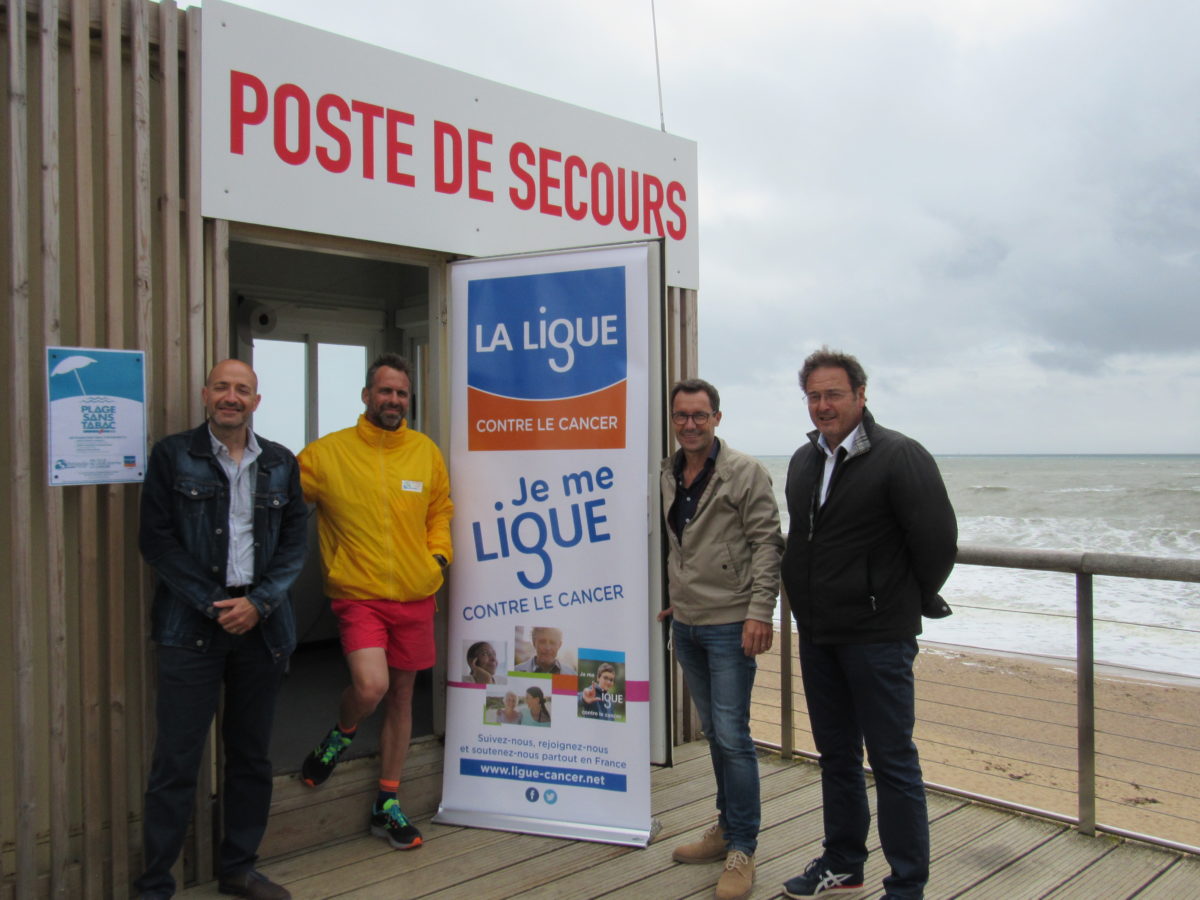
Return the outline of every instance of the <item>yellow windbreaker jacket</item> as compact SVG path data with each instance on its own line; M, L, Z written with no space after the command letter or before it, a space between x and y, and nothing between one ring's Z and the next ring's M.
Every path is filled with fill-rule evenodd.
M452 559L450 524L453 512L448 475L440 450L427 436L409 429L405 420L396 432L380 429L360 414L356 426L331 433L307 446L298 456L304 499L317 505L319 542L326 596L336 599L388 599L402 602L424 598L436 592L444 580L434 553Z

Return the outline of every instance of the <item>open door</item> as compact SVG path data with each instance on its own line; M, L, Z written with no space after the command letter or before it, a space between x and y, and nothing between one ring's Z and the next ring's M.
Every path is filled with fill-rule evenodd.
M423 431L429 338L429 284L441 271L422 266L321 251L235 241L230 243L230 282L239 356L255 366L263 399L254 419L254 430L298 453L306 444L330 432L354 425L362 408L360 396L367 367L381 352L398 352L410 358L414 371L414 398L409 424ZM323 594L314 514L309 523L309 555L292 593L297 623L298 646L280 695L272 741L272 754L277 774L294 773L310 747L328 728L348 679L335 621ZM414 710L414 737L433 734L435 694L427 683ZM368 719L349 759L377 754L379 716Z

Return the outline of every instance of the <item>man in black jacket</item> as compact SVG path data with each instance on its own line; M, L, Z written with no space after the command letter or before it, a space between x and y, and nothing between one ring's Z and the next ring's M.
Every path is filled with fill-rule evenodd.
M920 900L929 875L928 818L920 763L912 735L915 716L913 667L922 615L940 616L950 613L938 593L953 567L958 526L936 463L920 443L876 424L865 405L866 374L854 357L824 348L807 357L799 375L815 429L791 460L785 485L791 529L781 575L798 626L801 667L813 736L820 755L825 829L823 854L784 886L787 896L800 899L862 886L869 816L862 763L864 741L876 783L879 835L891 872L883 881L886 900Z
M218 862L219 892L263 900L288 900L290 893L253 868L268 821L272 790L272 765L268 754L276 697L297 637L289 592L305 561L307 511L301 492L297 461L288 449L253 433L248 423L260 400L255 373L246 363L230 358L212 368L201 394L208 421L193 430L164 437L152 450L141 497L139 548L157 577L151 632L157 644L156 744L144 803L144 871L134 885L141 900L166 900L176 891L171 870L182 848L192 813L201 758L220 698L224 700L221 728L224 749L223 832Z

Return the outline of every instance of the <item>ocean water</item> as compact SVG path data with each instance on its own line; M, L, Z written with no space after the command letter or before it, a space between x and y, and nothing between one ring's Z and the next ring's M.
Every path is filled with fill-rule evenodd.
M937 459L958 517L960 543L1058 550L1079 550L1200 559L1200 456L945 456ZM1071 659L1075 658L1074 575L958 565L942 592L956 613L945 620L925 620L925 640L993 650ZM1094 582L1096 662L1160 673L1200 677L1200 585L1098 576ZM759 457L771 473L787 532L787 513L783 493L788 457Z

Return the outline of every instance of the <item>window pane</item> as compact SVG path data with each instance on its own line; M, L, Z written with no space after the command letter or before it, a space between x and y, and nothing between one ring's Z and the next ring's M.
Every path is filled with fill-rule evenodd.
M305 359L305 344L291 341L279 341L256 338L253 343L254 351L253 364L259 380L259 392L262 399L253 421L254 430L264 437L283 444L294 452L299 452L305 445L306 374Z
M363 409L361 394L367 366L367 348L361 345L327 344L318 344L318 437L354 425Z

